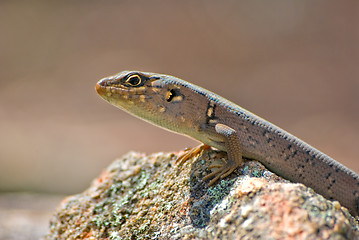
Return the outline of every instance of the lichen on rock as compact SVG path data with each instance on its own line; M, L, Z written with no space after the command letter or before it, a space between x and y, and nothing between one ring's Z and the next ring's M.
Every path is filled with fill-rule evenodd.
M207 168L212 162L227 158L225 153L206 149L200 156L191 159L181 166L174 165L178 153L159 153L148 155L132 152L115 161L82 193L64 199L51 220L49 232L45 239L354 239L359 238L358 223L338 202L329 201L303 185L287 181L270 172L256 161L246 161L244 165L229 176L210 187L201 179L211 171Z

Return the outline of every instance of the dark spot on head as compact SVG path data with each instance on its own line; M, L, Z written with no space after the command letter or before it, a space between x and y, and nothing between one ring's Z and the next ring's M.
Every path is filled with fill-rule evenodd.
M178 102L183 100L184 98L184 97L181 93L179 89L170 89L167 93L165 97L165 98L167 102L172 102L170 101L176 100L173 102Z
M269 134L269 131L265 129L262 133L262 136L265 136L268 132Z
M166 96L166 100L167 102L171 102L175 96L174 94L175 94L174 90L172 89L170 90L169 90Z
M298 152L299 151L295 150L292 155L292 157L296 156Z

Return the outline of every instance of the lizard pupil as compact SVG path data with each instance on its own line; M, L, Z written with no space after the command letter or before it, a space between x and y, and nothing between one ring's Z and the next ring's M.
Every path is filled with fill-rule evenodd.
M130 76L127 80L126 83L127 83L133 86L138 86L141 82L141 78L137 75L132 75L134 76Z

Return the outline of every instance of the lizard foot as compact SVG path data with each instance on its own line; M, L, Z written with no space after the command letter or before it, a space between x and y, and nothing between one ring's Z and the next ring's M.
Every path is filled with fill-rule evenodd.
M176 161L177 164L181 165L189 159L197 155L202 151L210 148L210 146L203 144L200 145L196 147L192 148L190 148L186 149L184 153L179 156Z
M210 169L215 168L219 168L219 169L207 175L203 178L203 181L205 181L213 177L215 177L209 182L208 186L210 186L214 184L217 180L222 179L226 177L231 174L234 170L240 166L242 164L238 164L235 162L230 162L224 161L224 163L222 164L213 164L207 168Z

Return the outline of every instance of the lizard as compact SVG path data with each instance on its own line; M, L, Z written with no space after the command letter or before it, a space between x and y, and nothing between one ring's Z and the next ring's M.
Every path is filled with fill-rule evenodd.
M291 134L247 110L212 92L173 76L161 74L137 71L124 71L115 75L99 80L95 87L98 94L109 103L139 118L170 131L192 137L204 144L192 149L178 159L181 164L193 155L198 154L203 148L210 147L227 152L228 159L220 163L213 164L209 168L218 168L203 178L203 182L210 179L209 186L229 175L243 163L243 157L261 162L266 168L291 181L302 183L330 200L337 200L354 216L359 216L359 175L330 157Z

